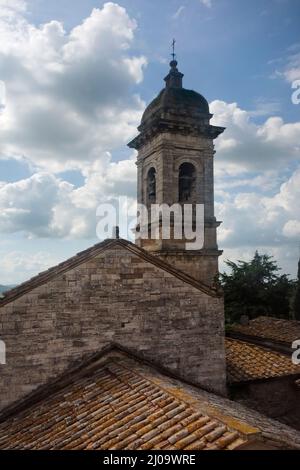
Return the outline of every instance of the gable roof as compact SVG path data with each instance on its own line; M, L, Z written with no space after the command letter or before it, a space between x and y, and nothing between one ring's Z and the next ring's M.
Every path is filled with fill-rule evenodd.
M260 346L236 339L226 338L225 342L226 350L227 374L228 383L232 385L261 380L263 380L287 376L294 376L295 378L300 377L300 365L294 365L290 357L284 354L264 348Z
M184 282L189 284L199 290L212 297L220 297L223 293L197 280L157 257L152 255L148 252L127 240L121 239L108 239L79 253L65 261L41 273L27 281L4 293L2 300L0 297L0 308L5 305L13 301L37 287L41 286L54 278L76 267L100 254L106 250L120 246L153 265L173 275Z
M220 422L202 413L158 386L146 377L142 376L117 357L110 356L101 365L92 369L83 376L73 380L69 385L36 405L0 425L0 449L51 449L70 450L107 449L113 450L124 449L184 449L235 448L247 441L244 437L240 437L238 432Z
M228 331L228 335L235 338L259 344L290 354L293 341L300 339L300 322L298 321L262 316L252 320L246 325L237 324L230 327Z
M166 449L170 450L233 449L241 448L257 441L268 439L276 446L287 448L300 448L300 434L284 425L272 421L237 404L230 405L230 401L205 392L159 373L154 369L115 348L69 375L65 374L57 383L55 388L49 388L49 393L41 399L37 394L23 410L16 410L0 424L0 449ZM242 421L237 415L242 414Z

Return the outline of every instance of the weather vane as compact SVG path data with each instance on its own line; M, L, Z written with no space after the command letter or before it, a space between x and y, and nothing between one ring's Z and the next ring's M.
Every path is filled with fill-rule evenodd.
M176 41L177 40L173 39L172 44L172 54L171 54L173 58L173 62L175 60L176 56L175 49Z

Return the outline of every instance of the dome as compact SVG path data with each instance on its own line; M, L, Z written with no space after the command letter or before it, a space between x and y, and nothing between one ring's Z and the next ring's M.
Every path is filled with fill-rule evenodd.
M190 133L192 135L204 135L210 138L214 139L224 131L224 128L210 125L211 116L207 100L201 94L194 91L183 88L183 75L177 68L178 64L176 60L172 60L170 64L171 69L165 79L166 86L152 102L147 107L143 114L140 126L138 127L139 135L135 137L132 141L128 143L129 147L138 150L159 133L168 132L186 135Z
M166 86L153 101L149 104L144 113L142 119L142 125L153 121L151 120L159 118L163 119L180 121L188 119L189 121L210 118L209 106L207 100L200 94L194 91L183 88L182 84L183 74L179 72L177 66L178 64L176 60L172 60L170 64L171 69L169 73L165 78Z
M192 90L188 90L183 88L167 87L162 90L156 98L149 104L144 113L142 119L142 124L151 120L155 117L163 117L164 114L169 113L175 116L180 117L186 116L191 118L195 117L195 119L204 115L207 117L210 113L209 109L209 105L206 99L200 94Z

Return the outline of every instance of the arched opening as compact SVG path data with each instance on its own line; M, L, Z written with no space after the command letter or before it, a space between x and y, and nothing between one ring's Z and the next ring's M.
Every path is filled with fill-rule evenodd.
M194 165L190 163L183 163L179 169L179 202L187 202L191 199L194 194L195 188L196 175L196 171Z
M147 184L148 202L151 203L155 203L156 201L156 172L155 168L152 167L148 172L147 179Z

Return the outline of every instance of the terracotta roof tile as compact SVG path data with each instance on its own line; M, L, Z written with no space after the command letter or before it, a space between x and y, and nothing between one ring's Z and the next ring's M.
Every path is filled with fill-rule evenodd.
M300 375L300 365L294 365L290 356L253 344L235 339L226 338L225 342L226 346L226 350L227 372L228 380L231 384L261 379L267 379L277 377L293 375Z
M0 449L158 449L194 449L225 448L229 445L234 448L234 441L245 443L247 438L220 421L203 414L198 410L134 371L128 370L111 359L106 364L93 369L91 373L75 380L67 386L25 410L12 416L0 424Z
M0 449L100 449L191 450L236 449L255 442L264 442L269 439L280 448L300 448L300 434L282 424L270 420L238 404L188 385L159 373L145 363L129 357L126 353L113 349L93 361L88 361L77 369L73 370L6 410L0 417Z
M293 341L299 339L300 339L300 322L291 320L281 319L261 316L250 321L248 325L243 325L237 324L230 327L229 333L237 334L255 338L277 342L291 347Z
M216 442L217 446L222 449L226 448L229 445L233 443L237 440L239 436L237 432L235 431L233 432L227 432L223 433L223 436L219 438Z

